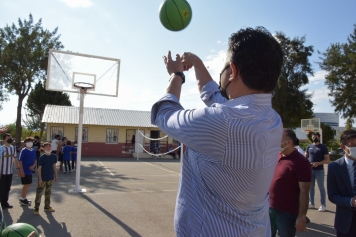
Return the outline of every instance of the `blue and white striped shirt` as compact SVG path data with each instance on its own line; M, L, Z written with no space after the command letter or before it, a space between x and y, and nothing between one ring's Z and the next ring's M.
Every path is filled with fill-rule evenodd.
M13 174L13 159L17 157L17 154L16 147L15 147L11 145L8 146L5 145L1 146L0 168L0 174L5 175Z
M171 94L167 94L152 106L151 121L155 124L166 134L187 145L182 167L175 213L174 223L177 236L259 236L271 236L269 213L269 197L268 193L276 165L283 130L280 116L271 107L271 94L255 94L244 96L228 101L219 93L217 82L211 81L204 86L201 95L202 99L208 107L192 110L184 110L175 96Z

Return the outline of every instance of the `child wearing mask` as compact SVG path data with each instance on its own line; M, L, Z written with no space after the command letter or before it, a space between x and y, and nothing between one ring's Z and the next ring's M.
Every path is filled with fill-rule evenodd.
M28 191L29 188L32 182L32 172L35 168L36 164L36 156L35 152L33 152L32 148L34 139L32 137L28 137L24 140L25 146L25 148L21 150L21 151L18 157L18 161L19 175L21 178L22 186L23 184L21 196L19 202L22 205L30 206L31 205L31 201L26 198Z
M73 150L73 147L71 145L71 141L68 140L66 143L66 147L65 145L62 149L63 155L63 159L65 170L64 174L65 172L66 174L68 170L70 175L71 173L70 158L72 150Z
M74 146L71 153L72 169L74 171L76 170L77 162L76 164L77 160L77 141L75 141L74 144Z
M43 148L45 153L39 158L38 167L38 184L36 193L35 204L34 214L37 215L39 214L39 206L40 206L43 189L45 189L45 201L44 212L54 212L55 210L50 205L50 197L52 185L52 181L57 182L58 180L57 171L56 167L57 159L56 155L51 153L52 152L51 143L47 142L43 144Z

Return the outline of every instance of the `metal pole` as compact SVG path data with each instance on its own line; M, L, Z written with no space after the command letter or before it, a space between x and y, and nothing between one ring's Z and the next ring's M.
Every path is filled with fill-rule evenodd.
M137 129L137 136L136 134L137 137L135 141L137 143L135 144L136 146L137 160L139 160L139 144L140 136L139 138L140 133L139 135L139 129Z
M84 98L85 94L81 93L80 94L80 100L79 117L78 130L77 145L78 143L77 150L77 159L76 174L75 187L71 190L68 191L71 192L86 192L86 189L82 189L80 186L80 177L81 159L82 143L82 139L83 119L83 114Z

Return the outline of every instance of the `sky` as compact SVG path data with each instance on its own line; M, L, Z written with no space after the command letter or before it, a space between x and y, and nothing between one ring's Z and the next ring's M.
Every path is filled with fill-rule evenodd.
M176 32L168 31L161 25L158 15L159 7L163 0L58 0L0 0L0 27L13 24L18 25L18 19L28 19L31 13L36 23L41 18L43 27L51 31L58 27L58 33L65 50L80 53L120 59L119 94L117 98L93 95L86 95L84 102L85 107L111 108L116 109L150 111L152 105L163 95L168 84L169 77L162 58L170 49L173 55L191 51L202 59L215 81L219 81L219 74L224 64L229 36L241 28L263 26L273 34L280 31L285 33L289 38L306 36L305 45L314 47L314 54L309 58L315 75L309 77L309 84L305 87L309 93L313 93L314 112L333 113L334 108L329 101L328 90L325 81L326 72L319 68L320 56L318 52L324 52L333 43L346 43L356 24L356 1L352 0L335 1L327 0L268 0L251 0L247 1L225 0L221 1L211 0L189 0L193 13L192 20L186 29ZM183 87L180 101L185 109L199 108L204 106L200 99L193 69L186 73L186 82ZM10 96L10 101L4 103L0 115L2 125L16 122L17 96ZM79 106L78 94L71 92L70 97L73 106ZM340 126L344 126L345 120L340 117ZM21 118L25 118L25 109Z

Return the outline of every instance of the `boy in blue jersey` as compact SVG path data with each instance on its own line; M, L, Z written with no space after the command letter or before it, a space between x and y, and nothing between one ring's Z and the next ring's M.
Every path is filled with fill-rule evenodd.
M67 141L66 144L67 145L62 148L63 158L63 160L65 168L65 172L63 173L67 173L68 170L70 175L71 173L71 168L70 163L71 153L73 149L73 147L71 145L71 141Z
M57 156L52 153L51 143L47 142L43 144L45 154L44 154L39 158L38 167L38 184L36 193L34 214L36 215L39 214L39 206L40 206L43 189L45 188L45 202L44 211L48 212L52 212L56 211L50 206L50 196L51 192L52 182L57 182L58 179L56 166L57 160Z
M20 176L21 177L21 181L23 186L21 196L19 203L22 205L30 206L31 205L31 201L30 201L26 198L28 191L29 188L32 182L32 172L35 168L36 164L36 153L32 151L33 141L34 140L32 137L28 137L24 140L25 146L26 147L22 149L18 158L19 177Z

